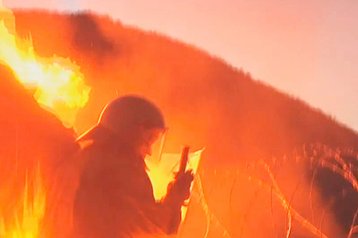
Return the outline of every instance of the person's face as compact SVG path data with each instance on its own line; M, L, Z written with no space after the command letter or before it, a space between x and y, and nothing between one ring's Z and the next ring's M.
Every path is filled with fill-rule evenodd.
M144 128L141 129L141 130L138 147L138 152L144 159L147 155L150 156L151 156L152 152L152 146L154 143L160 136L163 132L163 129L153 128L148 129Z

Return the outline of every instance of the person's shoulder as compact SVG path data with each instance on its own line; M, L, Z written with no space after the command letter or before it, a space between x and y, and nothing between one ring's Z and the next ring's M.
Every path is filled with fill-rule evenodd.
M80 144L80 149L78 155L78 159L83 160L84 163L93 163L99 160L103 161L105 156L106 157L110 156L110 152L108 148L106 148L106 145L101 143L100 143L90 140L86 141L85 141Z

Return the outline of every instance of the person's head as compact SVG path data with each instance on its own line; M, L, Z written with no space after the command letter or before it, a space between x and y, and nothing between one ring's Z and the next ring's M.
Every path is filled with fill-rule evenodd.
M151 154L151 146L165 129L165 123L164 118L159 108L151 102L144 98L137 96L130 95L117 98L106 105L101 114L98 123L98 125L109 130L115 137L119 141L125 141L127 145L132 146L140 155L144 157Z

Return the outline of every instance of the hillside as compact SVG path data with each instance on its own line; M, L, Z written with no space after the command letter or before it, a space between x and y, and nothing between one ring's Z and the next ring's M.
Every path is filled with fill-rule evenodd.
M182 144L190 144L193 149L206 148L200 169L202 192L207 195L205 204L210 208L209 213L201 208L203 201L191 204L186 225L182 232L183 237L204 237L206 226L210 227L209 237L224 237L227 233L234 237L271 237L285 233L287 220L286 210L280 207L281 202L272 202L269 191L263 189L259 182L251 183L250 176L258 177L260 181L266 181L269 187L273 182L260 164L261 159L271 167L284 194L290 198L290 203L302 214L318 214L307 219L332 237L336 234L348 233L357 205L357 194L345 180L339 181L335 190L329 188L330 179L337 175L318 172L315 181L312 177L311 159L320 159L318 154L306 155L313 150L331 155L338 151L342 151L342 157L355 155L358 150L358 134L320 111L295 98L253 79L249 73L233 68L220 59L211 56L197 48L191 46L152 32L146 32L124 25L109 18L88 13L80 13L71 15L38 11L20 11L15 11L17 33L23 37L31 36L36 52L42 56L57 55L70 58L80 66L87 82L92 87L89 103L78 115L75 128L79 132L83 132L94 124L102 107L111 99L119 95L130 93L142 94L154 101L162 108L170 128L165 149L169 152L178 152ZM293 230L296 237L310 237L303 227L297 224L303 224L296 220ZM343 218L337 215L342 209L334 204L343 204L344 209ZM308 193L311 197L311 203L305 202ZM343 190L348 191L345 196L338 196ZM270 219L274 221L274 225L265 223ZM276 214L272 212L273 207L277 209ZM257 230L257 223L263 229ZM329 198L336 199L333 203Z

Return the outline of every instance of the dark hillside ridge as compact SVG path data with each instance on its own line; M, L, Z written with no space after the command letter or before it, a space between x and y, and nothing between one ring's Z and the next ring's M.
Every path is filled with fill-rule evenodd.
M317 144L326 146L332 150L358 150L358 134L349 128L302 101L279 91L252 78L250 74L235 68L197 48L152 32L145 32L135 28L128 27L105 16L98 16L87 12L72 14L17 10L15 14L17 31L21 37L31 37L36 51L42 57L56 55L69 58L80 66L87 82L92 88L88 105L80 111L75 126L79 132L85 131L96 122L99 112L106 103L118 95L133 93L148 97L162 108L169 127L165 150L169 152L178 152L183 144L189 144L193 149L206 148L199 171L203 178L204 189L210 186L210 208L225 217L224 211L232 211L229 203L222 204L227 198L225 194L232 189L217 183L217 176L224 178L224 173L218 174L212 171L238 170L247 164L262 159L272 167L284 165L285 156L301 150L306 146ZM314 184L322 196L323 206L332 209L338 224L347 232L349 221L341 217L352 217L357 209L351 201L356 201L357 193L344 180L335 185L335 191L329 188L336 174L324 173L325 169L320 169L315 178ZM256 197L256 192L252 192L252 184L241 178L236 181L240 186L239 191L230 201L238 201L235 208L246 209L244 201L250 197ZM292 182L300 179L304 170L311 177L313 173L308 161L298 164L294 157L288 157L290 166L297 167L292 173ZM256 225L257 219L268 220L264 214L270 214L269 207L263 203L255 204L255 210L258 214L252 215L252 226ZM293 196L291 192L297 185L285 178L280 182L288 192L287 196L302 203L307 200L307 196ZM203 220L197 219L201 207L194 207L191 221L186 222L195 230ZM262 223L261 236L256 234L246 237L267 237L265 232L271 228L271 224ZM235 225L230 232L238 235L242 225ZM311 179L307 178L301 183L310 188ZM226 217L222 222L228 227L230 223ZM64 132L64 142L68 132L58 129L60 134ZM329 197L336 200L332 207L332 201L324 200ZM243 214L240 209L231 213ZM270 200L270 194L263 198ZM262 171L257 167L257 174ZM285 220L278 223L285 225ZM41 140L45 145L47 140Z

